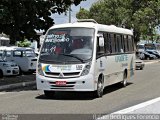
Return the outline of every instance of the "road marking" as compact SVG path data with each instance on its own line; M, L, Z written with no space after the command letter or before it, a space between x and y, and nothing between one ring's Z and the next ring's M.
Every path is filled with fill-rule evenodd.
M112 113L109 115L119 114L126 114L134 111L145 107L152 104L160 101L160 97L153 99L139 104L125 109ZM108 115L104 115L104 116L97 118L97 120L101 120L101 119L109 117L108 116Z

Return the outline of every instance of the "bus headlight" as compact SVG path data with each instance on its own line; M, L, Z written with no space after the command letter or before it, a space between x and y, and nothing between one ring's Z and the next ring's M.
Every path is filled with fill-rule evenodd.
M44 73L43 72L41 63L38 63L38 70L37 70L39 75L45 76L44 75Z
M86 65L85 66L81 74L81 76L87 75L89 73L91 65L90 64L90 63Z

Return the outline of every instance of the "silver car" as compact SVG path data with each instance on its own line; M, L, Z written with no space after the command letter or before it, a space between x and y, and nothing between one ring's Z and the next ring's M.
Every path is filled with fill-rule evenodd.
M144 66L145 66L144 61L137 58L135 61L136 69L137 70L138 69L143 70Z

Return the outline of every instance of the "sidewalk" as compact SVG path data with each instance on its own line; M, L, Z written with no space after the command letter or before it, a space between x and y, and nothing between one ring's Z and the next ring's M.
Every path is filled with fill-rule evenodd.
M153 99L137 105L133 106L130 107L113 113L105 115L102 116L97 118L96 120L160 120L160 97Z
M159 58L158 60L143 60L145 64L146 64L159 63L160 62Z
M153 99L139 104L125 109L112 113L113 114L160 114L160 97Z
M32 86L36 84L35 79L36 81L36 77L35 74L30 74L32 75L25 75L17 76L13 76L5 77L0 79L0 91L2 91L11 89L20 88L18 87Z

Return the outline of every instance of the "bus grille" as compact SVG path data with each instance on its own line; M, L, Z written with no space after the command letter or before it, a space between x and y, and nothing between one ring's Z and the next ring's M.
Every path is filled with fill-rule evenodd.
M45 72L45 73L47 77L51 77L55 78L53 77L58 78L66 78L79 77L80 76L80 72L69 72L65 73L51 72Z

